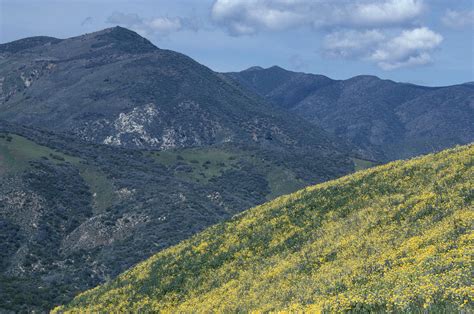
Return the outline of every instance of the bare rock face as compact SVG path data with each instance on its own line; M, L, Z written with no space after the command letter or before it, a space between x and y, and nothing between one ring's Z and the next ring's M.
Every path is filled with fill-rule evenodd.
M176 110L178 113L171 114L160 109L160 107L152 103L138 107L134 107L130 110L119 113L117 117L112 120L104 119L97 120L87 124L84 128L79 128L76 132L86 139L104 143L102 144L117 146L130 146L138 148L150 148L163 150L195 146L203 146L217 142L228 134L227 141L231 141L232 137L232 132L217 122L212 119L209 113L201 109L200 105L192 101L183 101L177 105ZM198 119L199 123L195 123L183 124L182 120L194 121ZM175 119L177 115L180 119Z
M107 223L106 216L102 215L99 215L92 217L83 223L65 237L61 244L61 250L68 253L79 252L82 250L91 250L100 247L112 245L115 241L122 241L134 233L133 229L143 227L144 224L151 221L150 217L145 214L127 213L112 223Z

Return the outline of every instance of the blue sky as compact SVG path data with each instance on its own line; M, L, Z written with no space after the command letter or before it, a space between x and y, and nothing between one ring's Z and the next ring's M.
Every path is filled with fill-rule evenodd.
M168 0L132 1L98 0L79 1L69 0L0 0L0 42L6 42L30 36L43 35L65 38L119 25L135 30L152 41L158 47L182 52L216 71L237 71L256 65L266 67L277 65L291 70L321 74L337 79L343 79L362 74L369 74L393 80L431 86L450 85L474 80L474 0L236 0Z

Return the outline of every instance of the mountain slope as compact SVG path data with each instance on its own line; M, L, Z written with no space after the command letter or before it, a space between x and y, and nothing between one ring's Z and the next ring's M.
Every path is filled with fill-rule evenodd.
M69 301L75 294L104 282L149 256L241 211L283 194L291 192L343 170L346 164L333 163L334 168L320 168L325 160L283 151L277 155L249 146L225 145L163 151L133 150L89 143L39 130L17 126L0 121L0 225L1 231L0 257L0 311L47 311L54 305Z
M29 38L6 44L0 45L0 118L12 122L44 128L57 132L66 133L93 142L126 147L164 149L203 146L226 143L250 143L268 147L311 147L320 150L336 150L337 145L322 129L314 128L298 117L288 117L285 112L271 106L261 99L251 98L206 67L179 53L158 48L132 31L119 27L115 27L97 32L62 40L45 37ZM301 132L301 126L307 127L305 132Z
M440 150L458 144L466 144L474 140L474 125L471 120L474 115L474 87L470 84L434 88L383 80L373 76L359 76L346 80L333 80L321 75L291 72L278 67L272 67L267 69L255 68L236 73L226 73L227 76L237 81L244 87L266 98L276 106L288 110L323 128L333 134L349 141L365 152L366 157L381 160L391 160L410 157Z
M55 312L107 312L140 311L187 312L234 312L290 310L321 311L434 311L453 312L463 308L470 312L474 305L471 270L474 248L472 228L474 221L473 204L474 146L470 145L407 161L398 161L305 189L254 208L234 217L229 221L214 226L188 240L161 252L121 275L115 280L79 295L68 305L57 308Z
M250 97L227 79L181 54L158 48L132 31L118 27L67 39L44 37L28 38L0 45L0 120L0 147L0 227L5 231L2 235L0 282L0 311L48 311L53 305L66 302L75 294L112 278L141 260L245 209L306 186L345 175L367 162L348 156L346 145L340 144L324 131L299 118L288 117L284 111L274 108L259 97Z
M242 182L242 186L257 186L253 195L243 188L230 192L226 188L218 189L212 182L205 185L178 178L172 167L166 166L142 152L117 149L103 145L94 146L48 133L0 124L0 224L2 228L2 240L0 282L0 311L47 311L55 304L69 300L77 292L96 285L130 267L139 261L249 206L253 203L265 200L266 183L263 178L238 168L234 170L242 176L248 176L250 180ZM210 201L209 195L219 195L218 201ZM223 174L214 176L224 181L228 176ZM257 180L262 186L253 185L251 179Z

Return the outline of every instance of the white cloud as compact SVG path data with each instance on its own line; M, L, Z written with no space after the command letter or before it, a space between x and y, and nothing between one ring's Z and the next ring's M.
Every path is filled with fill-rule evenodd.
M373 60L383 69L390 70L402 67L427 64L432 62L432 58L430 52L439 46L443 40L442 36L425 27L421 27L415 29L403 31L400 35L388 41L381 44L379 48L374 51L370 57Z
M447 10L442 18L442 21L446 26L457 29L470 26L470 27L474 27L474 10L466 11L461 11Z
M323 47L326 54L334 57L355 58L374 62L381 68L385 70L392 70L397 68L421 65L431 63L433 59L431 54L441 43L443 39L441 35L436 33L425 27L413 28L415 29L405 30L395 36L389 36L378 30L359 31L351 30L331 33L326 36L324 42Z
M254 1L242 0L216 0L212 8L211 15L214 20L223 26L233 35L243 35L254 34L263 28L273 30L278 30L295 26L301 23L305 16L298 13L294 4L301 1L288 1L282 0L266 1L258 0Z
M355 10L349 14L352 18L354 22L365 26L374 25L395 25L409 21L414 19L422 13L424 6L422 1L414 0L392 0L388 1L379 1L371 3L361 3L357 4Z
M211 13L212 19L227 30L231 35L247 35L266 30L274 31L303 26L320 27L332 27L336 26L355 27L380 27L405 25L413 21L423 12L423 0L356 0L352 1L338 0L329 1L319 0L216 0L213 5Z
M158 32L163 33L169 33L180 30L184 27L183 26L181 19L177 17L173 18L163 17L157 17L145 23L151 29Z
M154 34L166 36L174 32L185 30L192 30L197 31L198 28L197 21L191 19L187 19L179 17L167 17L161 16L148 19L143 18L136 14L127 14L119 12L115 12L106 19L106 23L124 26L134 30L143 36L149 36Z
M343 57L343 58L364 56L370 48L376 46L385 39L385 35L381 31L377 30L358 31L354 30L348 30L344 31L339 31L328 34L324 39L323 46L325 53L333 57Z
M277 31L300 27L306 27L319 28L323 33L331 32L325 36L322 46L325 54L332 57L353 58L374 62L382 69L388 70L404 67L427 64L433 61L431 54L442 43L442 36L425 27L414 27L417 23L417 18L423 14L425 7L423 0L304 0L215 0L211 13L212 20L233 36L250 35L263 31Z

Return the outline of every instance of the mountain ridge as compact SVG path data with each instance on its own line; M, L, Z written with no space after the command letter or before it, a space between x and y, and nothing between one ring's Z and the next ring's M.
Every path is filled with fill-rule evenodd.
M303 135L296 126L308 123L297 117L287 117L285 112L271 106L261 99L251 98L229 84L213 71L182 54L158 48L136 33L121 27L115 27L96 32L61 40L53 45L45 44L32 47L14 54L5 53L0 63L0 118L13 122L38 127L45 127L56 132L64 132L92 142L133 147L160 149L201 146L230 142L251 142L266 146L324 146L331 141L326 133L317 127L309 128Z
M435 89L437 88L454 87L452 86L467 85L474 84L474 82L470 81L457 83L448 85L437 85L433 86L429 85L422 85L414 83L402 81L399 81L387 78L383 78L373 74L360 74L349 77L348 78L340 79L331 78L330 75L320 74L309 72L294 70L289 70L283 67L278 65L274 65L266 67L255 65L241 71L223 72L223 74L230 73L230 74L242 72L263 71L276 70L284 72L288 72L296 74L313 76L320 77L324 77L329 79L333 81L345 81L358 78L365 78L363 77L378 79L378 80L401 84L413 85L417 87L430 89L431 88Z
M474 115L474 90L470 84L460 84L443 87L427 87L381 79L375 76L361 75L344 80L334 80L323 75L293 72L275 66L265 69L224 73L231 79L245 88L265 98L275 106L306 119L310 122L321 127L332 134L355 145L366 158L387 161L433 152L458 144L465 144L474 140L474 127L467 117Z

